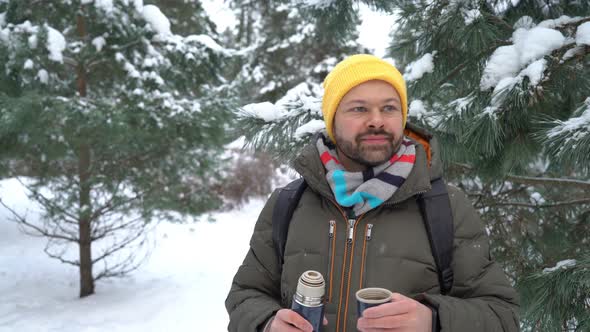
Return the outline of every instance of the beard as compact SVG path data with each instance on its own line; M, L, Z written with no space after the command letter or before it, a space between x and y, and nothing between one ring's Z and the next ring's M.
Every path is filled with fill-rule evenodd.
M370 130L356 136L354 141L343 139L336 131L334 132L337 148L348 158L358 164L368 167L374 167L384 163L392 158L394 154L398 151L403 139L403 134L398 139L393 135L382 130ZM363 144L362 138L369 135L378 135L385 136L388 144L376 145L371 145Z

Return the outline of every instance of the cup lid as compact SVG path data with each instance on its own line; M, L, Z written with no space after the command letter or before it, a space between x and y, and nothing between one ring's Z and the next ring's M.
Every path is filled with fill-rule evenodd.
M308 297L318 298L324 296L325 290L325 282L323 276L319 272L312 270L308 270L302 274L299 280L297 287L297 293L303 296Z

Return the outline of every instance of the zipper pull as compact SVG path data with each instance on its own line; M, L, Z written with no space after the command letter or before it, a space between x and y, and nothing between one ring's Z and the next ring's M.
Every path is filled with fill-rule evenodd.
M366 240L371 240L371 233L373 226L373 224L369 224L368 223L367 228Z
M334 220L330 220L329 225L330 223L329 230L329 238L333 238L334 234L335 222Z
M354 234L354 225L356 221L355 219L348 219L349 226L348 239L349 240L347 240L349 244L352 243Z

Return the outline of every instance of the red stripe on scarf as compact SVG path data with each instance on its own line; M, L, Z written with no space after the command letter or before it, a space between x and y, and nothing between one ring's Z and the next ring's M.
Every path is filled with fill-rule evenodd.
M323 164L325 165L331 160L332 160L336 163L339 164L338 160L332 156L329 152L325 151L327 152L322 153L322 154L320 157Z
M404 155L400 156L396 154L390 160L390 161L392 164L398 162L404 162L414 164L415 162L415 155Z

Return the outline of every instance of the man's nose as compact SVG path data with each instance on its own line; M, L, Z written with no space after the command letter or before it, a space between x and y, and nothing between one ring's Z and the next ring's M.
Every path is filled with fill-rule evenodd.
M383 117L383 116L379 109L371 109L369 113L368 123L368 127L375 128L380 128L384 126Z

